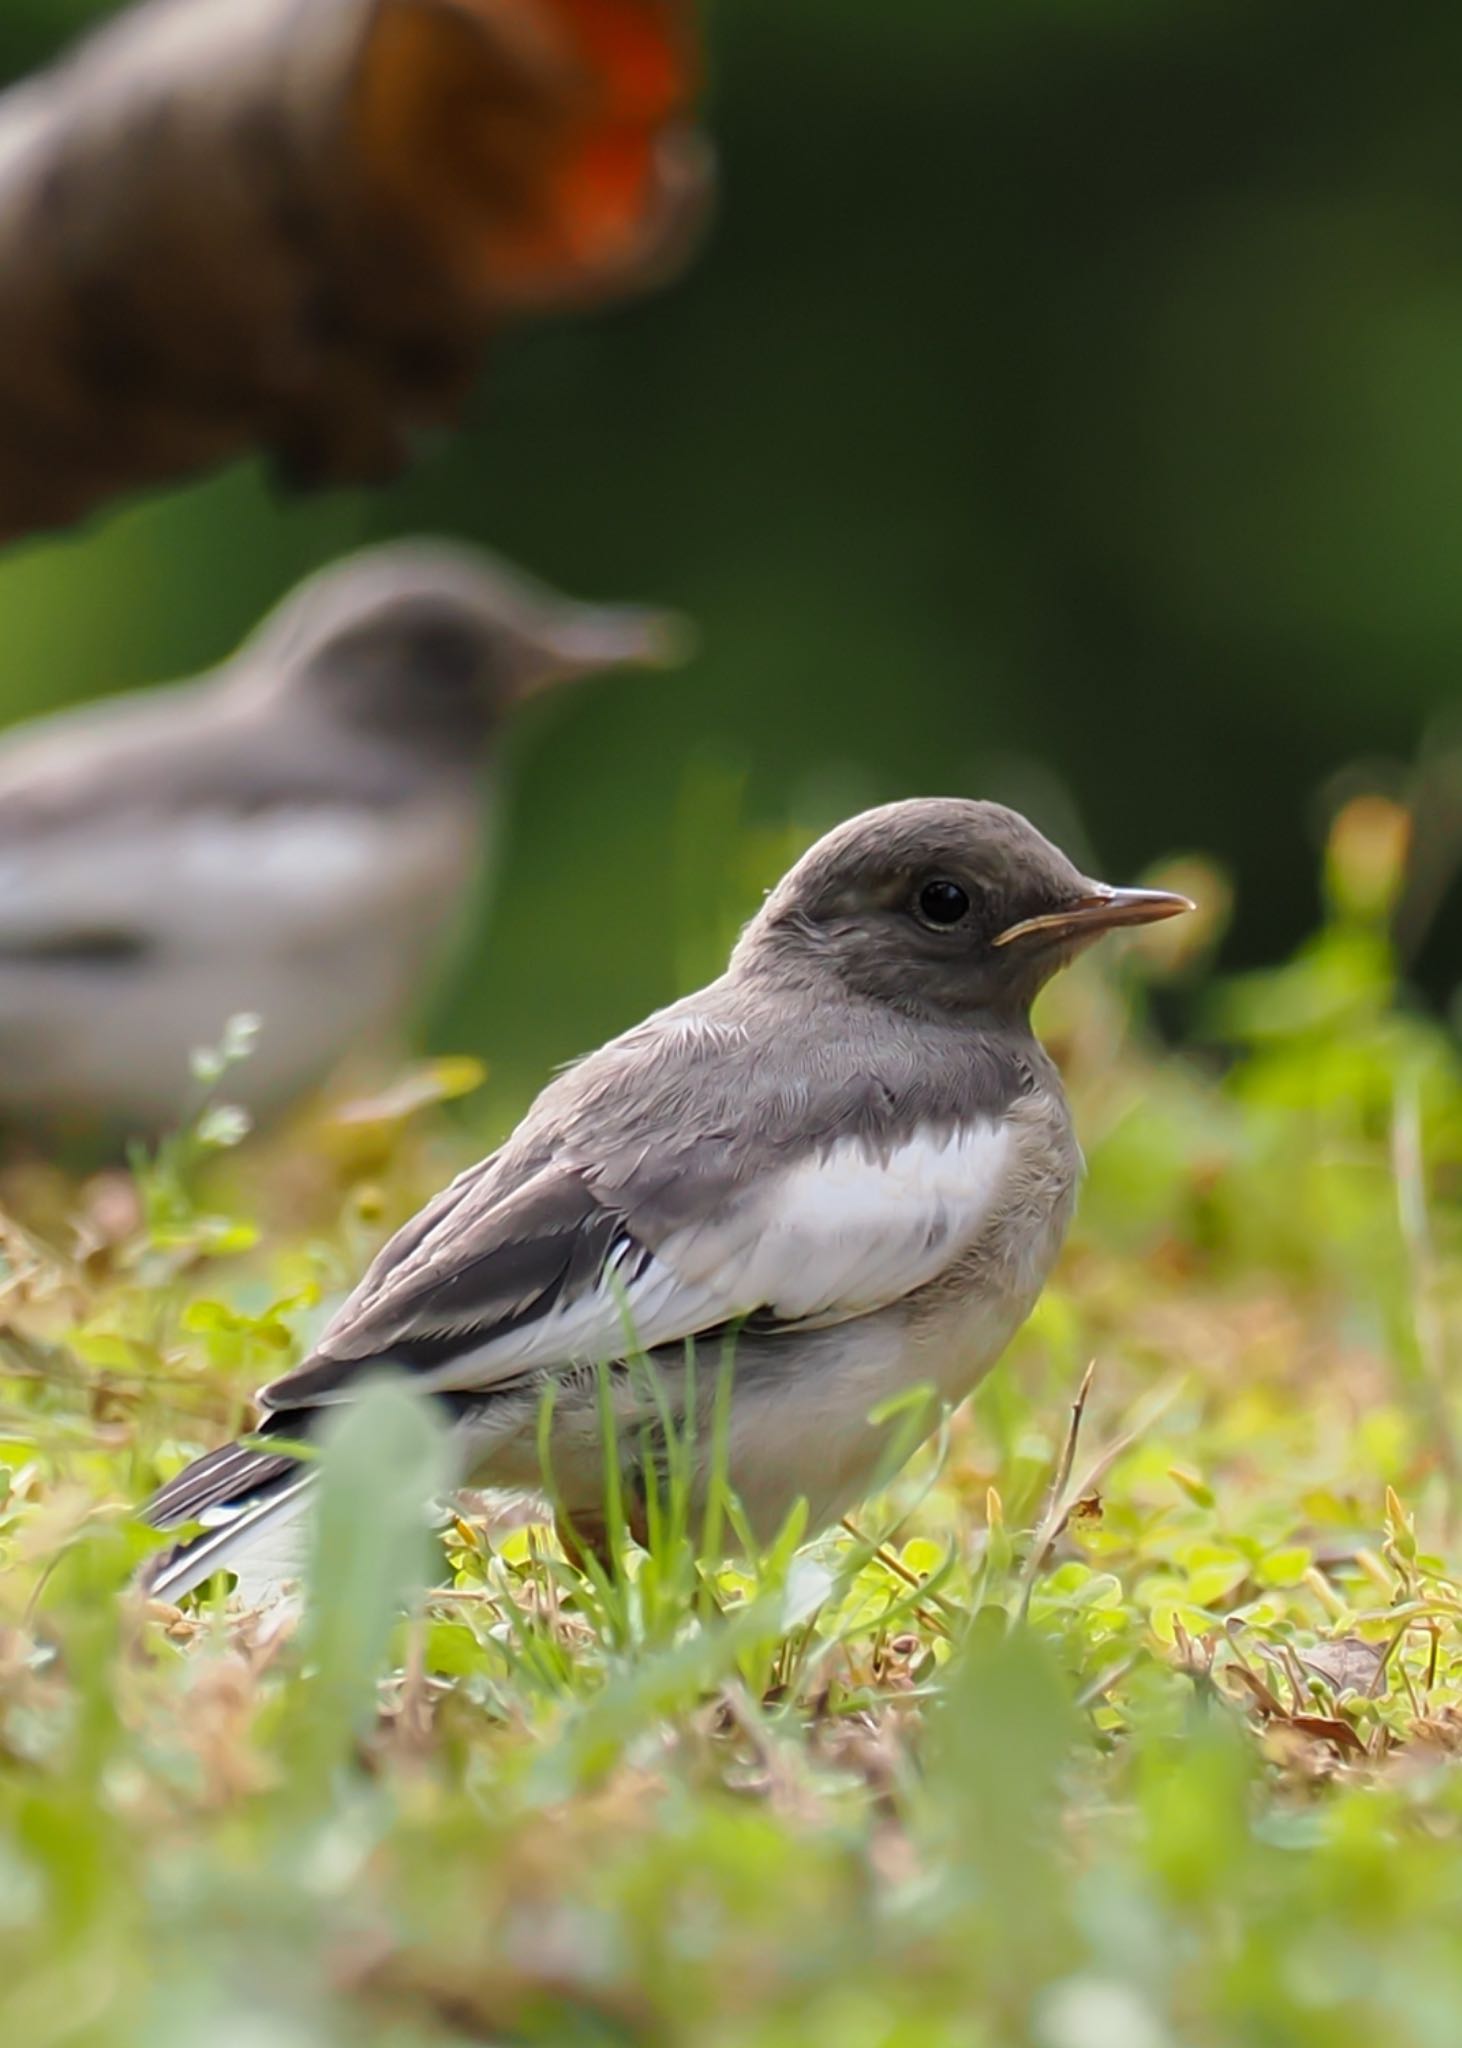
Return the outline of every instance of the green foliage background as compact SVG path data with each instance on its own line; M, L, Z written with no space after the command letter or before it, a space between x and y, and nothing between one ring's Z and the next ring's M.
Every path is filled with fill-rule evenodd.
M1447 736L1461 649L1462 165L1454 146L1462 18L1436 0L1378 16L1362 4L1031 0L740 0L713 10L711 122L724 160L724 206L702 264L667 295L612 315L504 339L463 434L385 496L279 505L251 471L109 515L84 537L45 542L0 562L0 711L9 716L195 667L220 655L301 572L363 539L427 529L480 537L577 591L673 600L702 622L705 654L687 676L632 679L541 710L519 733L497 907L435 1038L488 1053L515 1089L673 992L700 909L684 888L688 852L723 816L685 798L688 773L741 779L751 821L821 823L864 800L942 789L1011 795L1118 880L1180 847L1217 852L1239 879L1234 959L1274 957L1312 924L1317 812L1330 779L1368 761L1382 781ZM0 68L18 71L103 7L93 0L9 0L0 18ZM1455 899L1419 965L1437 996L1450 995L1462 926Z
M1285 963L1201 986L1224 1062L1156 1048L1146 1026L1202 964L1214 909L1057 982L1043 1020L1067 1076L1091 1172L1069 1252L1008 1360L851 1529L703 1567L673 1496L659 1541L587 1576L497 1500L466 1501L426 1563L413 1506L433 1493L441 1444L397 1389L354 1412L327 1449L305 1624L223 1606L144 1614L125 1589L153 1537L133 1513L152 1486L242 1423L250 1389L298 1357L378 1242L476 1143L432 1112L471 1063L442 1066L350 1130L318 1123L244 1153L223 1099L133 1171L77 1185L34 1173L35 1230L0 1212L0 2041L35 2048L1146 2048L1455 2048L1462 1998L1462 1433L1462 1074L1454 1036L1410 1002L1389 938L1399 812L1352 809L1319 854L1324 816L1347 787L1407 788L1407 764L1448 754L1462 609L1455 557L1462 406L1454 8L1143 0L737 0L716 10L713 122L726 161L724 215L701 267L650 305L504 341L466 431L388 495L282 505L245 469L0 559L0 710L14 717L214 660L306 569L369 538L434 528L482 538L585 594L671 599L702 620L706 652L686 678L638 678L541 708L517 735L499 893L433 1036L492 1063L478 1118L500 1123L548 1068L703 973L799 836L860 802L937 787L1007 794L1117 880L1186 847L1217 853L1239 885L1229 964ZM0 66L20 71L99 4L6 0ZM1456 904L1416 964L1444 1000L1457 976ZM1065 1421L1087 1361L1097 1362L1078 1441Z

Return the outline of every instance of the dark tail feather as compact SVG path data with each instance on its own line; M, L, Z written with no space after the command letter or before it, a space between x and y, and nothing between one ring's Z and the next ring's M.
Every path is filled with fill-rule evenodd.
M245 1444L229 1444L193 1462L155 1494L142 1511L145 1519L162 1530L197 1519L213 1507L224 1506L254 1492L298 1466L299 1461L289 1454L267 1452Z
M292 1462L292 1476L281 1477L262 1493L214 1511L224 1519L204 1532L149 1559L137 1576L139 1589L158 1601L176 1602L218 1571L232 1569L235 1560L267 1533L302 1512L314 1481L314 1473Z
M311 1467L289 1452L275 1452L253 1443L233 1443L197 1459L156 1493L143 1510L144 1518L163 1530L203 1519L211 1525L202 1534L150 1558L137 1577L141 1589L155 1599L175 1601L216 1571L228 1568L232 1558L284 1518L297 1512L313 1478ZM255 1437L299 1435L299 1418L268 1416Z

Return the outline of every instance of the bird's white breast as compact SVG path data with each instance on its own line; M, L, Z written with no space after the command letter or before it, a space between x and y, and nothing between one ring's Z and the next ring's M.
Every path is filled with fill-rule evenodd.
M1010 1133L1004 1122L981 1120L953 1130L918 1129L881 1151L856 1138L845 1139L783 1171L750 1205L748 1247L743 1284L745 1297L790 1321L834 1315L841 1319L894 1301L924 1285L977 1236L999 1199L1009 1169Z
M754 1527L773 1533L799 1493L808 1500L813 1528L833 1520L874 1484L890 1436L870 1420L880 1409L921 1387L929 1392L923 1427L932 1428L942 1403L958 1404L993 1366L1032 1307L1059 1249L1072 1209L1081 1162L1063 1099L1054 1089L1023 1098L999 1126L974 1126L947 1148L915 1140L890 1166L896 1170L880 1184L895 1208L902 1189L906 1208L927 1218L942 1213L951 1226L923 1267L925 1278L888 1305L813 1332L792 1369L748 1375L734 1397L731 1448L733 1478ZM856 1161L849 1161L850 1180L863 1185Z

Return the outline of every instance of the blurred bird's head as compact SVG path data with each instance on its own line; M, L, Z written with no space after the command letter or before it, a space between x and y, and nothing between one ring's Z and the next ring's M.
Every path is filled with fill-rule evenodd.
M344 725L389 734L407 745L473 758L515 704L559 682L624 665L670 666L687 656L689 630L671 614L636 607L581 604L558 594L485 553L441 543L410 543L366 551L321 572L287 597L243 651L249 669L267 675L266 687L307 700Z

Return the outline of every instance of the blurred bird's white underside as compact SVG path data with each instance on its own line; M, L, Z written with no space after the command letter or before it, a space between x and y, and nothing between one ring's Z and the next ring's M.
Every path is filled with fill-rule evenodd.
M394 811L353 810L343 804L245 815L219 811L117 818L0 851L0 1108L23 1117L99 1115L149 1128L175 1119L190 1095L188 1053L218 1040L230 1016L253 1011L264 1022L255 1054L230 1080L230 1093L254 1109L286 1101L329 1072L344 1047L373 1044L410 1012L450 932L476 857L476 824L456 806L419 804ZM115 934L136 936L137 958L66 958L67 941Z

